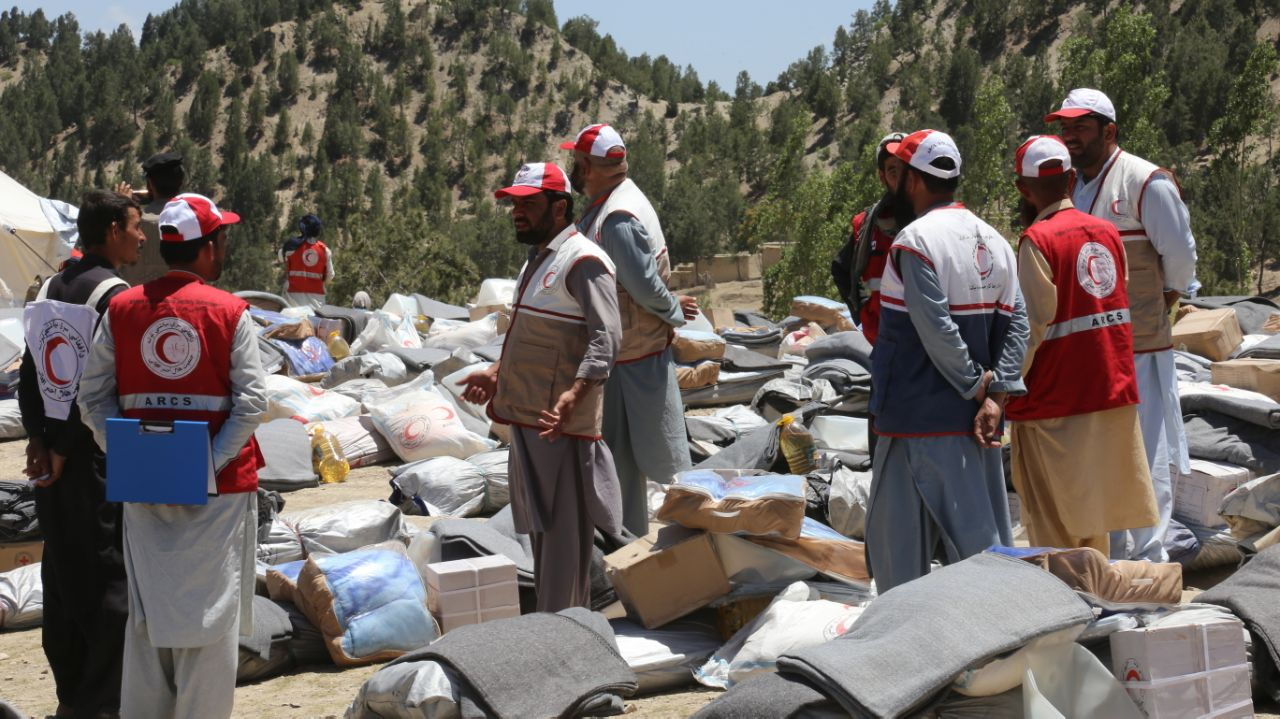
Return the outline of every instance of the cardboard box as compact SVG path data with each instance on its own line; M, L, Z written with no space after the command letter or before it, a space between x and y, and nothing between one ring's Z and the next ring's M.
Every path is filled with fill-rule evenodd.
M1214 362L1211 366L1212 382L1237 388L1254 391L1280 402L1280 360L1254 359L1237 359L1221 362Z
M9 543L0 543L0 573L41 561L43 550L43 540Z
M515 564L503 555L428 564L426 570L428 609L441 625L441 631L446 633L459 626L520 615L518 588Z
M1216 361L1224 361L1243 342L1243 336L1234 309L1227 308L1216 310L1207 310L1190 313L1172 327L1173 347Z
M1168 622L1155 626L1117 632L1110 636L1113 671L1140 709L1151 719L1188 719L1211 715L1215 717L1252 716L1249 670L1245 650L1243 624L1234 618L1218 618L1176 624Z
M623 604L646 628L654 629L696 610L729 593L731 588L710 536L703 532L672 525L651 532L645 537L631 543L604 558L605 570Z
M1222 500L1239 486L1253 477L1249 469L1230 464L1194 459L1190 463L1191 471L1189 475L1180 475L1176 481L1173 515L1180 520L1209 528L1225 526L1227 521L1218 512Z

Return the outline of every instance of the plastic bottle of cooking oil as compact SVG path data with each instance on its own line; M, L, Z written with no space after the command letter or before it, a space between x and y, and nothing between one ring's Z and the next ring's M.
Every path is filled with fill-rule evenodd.
M351 352L349 343L336 331L332 331L329 336L327 343L327 347L331 356L335 361L344 359L350 356Z
M349 464L342 451L339 443L335 437L324 429L323 424L318 423L308 426L311 441L313 470L319 475L322 483L335 483L344 481L350 470Z
M804 475L816 469L816 449L813 437L803 424L790 414L786 414L777 421L780 431L779 438L780 448L792 473L798 475Z

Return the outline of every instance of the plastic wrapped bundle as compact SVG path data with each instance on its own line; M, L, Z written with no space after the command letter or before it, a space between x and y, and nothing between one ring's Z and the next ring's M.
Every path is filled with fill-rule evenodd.
M799 476L770 474L756 470L725 470L693 470L679 473L668 487L665 500L657 515L657 519L691 528L723 533L739 533L755 535L772 535L795 538L799 536L805 511L805 479Z

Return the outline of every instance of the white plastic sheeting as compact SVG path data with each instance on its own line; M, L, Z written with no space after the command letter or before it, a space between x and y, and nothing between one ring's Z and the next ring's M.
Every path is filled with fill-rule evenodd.
M265 378L266 392L269 403L267 416L263 418L263 422L296 416L301 417L308 422L321 422L360 414L360 403L339 393L327 392L320 387L307 384L283 375L269 375Z
M268 530L259 532L258 559L272 565L302 559L312 554L334 554L348 552L370 545L388 541L396 541L407 544L410 532L399 509L387 502L378 500L358 500L280 515L274 519Z
M0 628L9 629L17 629L33 627L41 625L43 614L43 597L41 571L41 563L37 562L0 574Z
M431 373L424 373L412 382L366 396L362 402L369 411L378 430L403 462L411 462L443 456L464 458L495 448L497 443L468 430L460 418L458 410L451 399L444 396L435 386Z
M353 355L381 350L388 347L419 348L423 346L419 335L413 323L413 317L393 315L385 311L375 311L369 315L365 328L351 345L351 351Z
M21 438L27 436L21 420L21 412L17 398L13 399L0 400L0 440L5 440Z
M465 460L449 457L439 457L404 465L394 470L391 482L418 513L433 516L464 517L494 513L509 502L507 469L508 453L507 449L479 454Z

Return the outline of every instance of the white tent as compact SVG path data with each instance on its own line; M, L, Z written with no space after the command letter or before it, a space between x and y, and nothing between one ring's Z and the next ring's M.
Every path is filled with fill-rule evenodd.
M69 256L70 249L46 215L46 207L50 204L0 170L0 277L13 295L17 304L21 305L26 289L37 275L47 277L53 274L58 266ZM7 303L0 299L0 307Z

